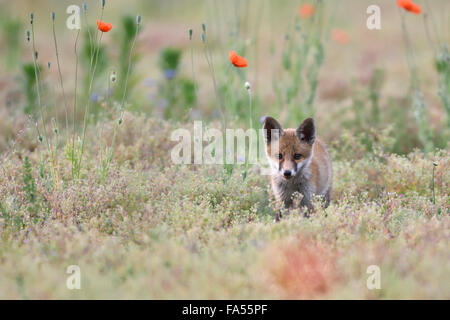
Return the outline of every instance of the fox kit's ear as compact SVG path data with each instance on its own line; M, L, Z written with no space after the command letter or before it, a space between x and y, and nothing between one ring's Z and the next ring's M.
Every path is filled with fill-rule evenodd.
M283 134L283 130L281 126L278 122L278 121L273 118L269 116L265 118L263 129L265 142L268 144L273 140L277 139Z
M312 118L306 118L308 119L304 120L296 130L296 133L299 139L303 142L305 142L311 145L313 145L314 142L316 137L316 129L314 121Z

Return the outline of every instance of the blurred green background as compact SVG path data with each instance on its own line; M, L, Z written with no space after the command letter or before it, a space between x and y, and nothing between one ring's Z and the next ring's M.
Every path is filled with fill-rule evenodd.
M219 120L219 114L210 72L200 37L202 23L206 23L208 43L220 87L221 97L229 120L247 125L248 107L243 82L250 81L254 98L254 119L256 123L264 115L278 116L285 125L296 125L308 112L296 112L302 110L301 103L294 100L290 106L276 95L295 83L295 64L288 70L282 66L289 40L295 48L299 41L293 38L298 23L303 35L314 38L318 27L299 17L299 8L304 1L283 0L279 1L124 1L113 0L107 2L103 20L114 24L114 29L103 37L98 67L91 98L96 102L91 115L96 119L110 109L100 107L107 90L114 90L113 98L120 99L129 47L133 34L132 22L139 13L142 17L142 28L135 51L127 101L130 110L154 116L184 121L191 119ZM392 125L396 128L390 134L396 139L391 151L406 153L417 147L424 148L409 99L411 92L407 59L402 33L400 11L393 0L365 1L344 0L339 2L323 1L324 12L315 12L323 31L319 38L323 46L323 62L317 72L317 88L312 105L325 140L335 137L345 128L355 133L368 132L370 128L383 129ZM68 97L73 95L75 66L74 43L77 32L68 30L65 25L67 7L73 1L2 1L0 6L2 29L0 42L2 63L1 89L2 103L0 108L4 122L9 109L30 111L33 98L33 81L27 77L27 65L32 61L29 47L25 39L25 30L29 29L29 13L35 13L36 44L41 66L51 63L51 69L41 72L49 94L45 97L48 108L60 103L62 98L58 83L50 17L52 10L56 13L56 27L59 46L62 72ZM447 140L445 112L438 94L438 75L433 64L439 42L449 42L448 0L421 2L424 12L421 16L405 15L406 25L413 44L414 54L426 103L427 124L433 132L433 145L445 148ZM381 30L368 30L366 26L366 7L375 3L381 7ZM232 70L228 60L228 50L235 50L249 61L249 67L243 70ZM86 1L88 24L92 27L100 15L101 1ZM80 102L86 101L87 82L86 62L80 57ZM164 51L167 47L180 52L173 70L167 73L164 64ZM332 40L335 29L348 34L349 43L341 44ZM108 88L107 76L112 72L118 72L117 88ZM79 46L86 52L86 30L84 21ZM58 110L49 112L60 120L64 117ZM426 16L429 20L430 39L424 26ZM164 82L168 76L177 77L176 81ZM194 37L189 41L188 31L192 27ZM5 129L4 135L13 135Z

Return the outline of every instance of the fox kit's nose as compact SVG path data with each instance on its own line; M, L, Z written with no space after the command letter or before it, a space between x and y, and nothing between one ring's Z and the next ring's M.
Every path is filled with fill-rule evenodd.
M286 178L290 178L292 176L292 172L289 170L285 170L283 173L283 174Z

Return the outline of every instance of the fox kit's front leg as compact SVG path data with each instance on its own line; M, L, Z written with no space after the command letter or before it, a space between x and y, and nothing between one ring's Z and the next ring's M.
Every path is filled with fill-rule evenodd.
M303 195L300 205L305 207L310 211L313 209L311 200L314 195L323 195L326 199L326 204L330 202L332 182L332 171L331 160L325 146L320 140L316 139L316 131L314 120L310 118L306 119L297 129L287 129L283 130L281 126L274 118L266 117L264 125L264 133L266 144L266 153L272 169L272 175L271 179L272 187L275 196L279 201L283 202L286 208L291 208L293 205L292 195L297 192Z
M304 212L305 216L308 216L313 209L312 202L311 203L312 196L311 192L305 189L299 188L294 184L286 186L284 181L277 182L275 178L272 182L272 186L275 196L278 200L280 206L287 210L300 207L300 208L304 208L308 209ZM279 222L282 217L282 210L278 209L276 214L275 221ZM297 199L296 193L301 195L301 199Z

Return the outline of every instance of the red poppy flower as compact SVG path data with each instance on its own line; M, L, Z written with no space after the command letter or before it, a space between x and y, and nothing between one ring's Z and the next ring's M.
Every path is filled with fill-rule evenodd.
M416 14L420 14L421 12L421 7L417 4L414 3L410 0L397 0L397 5L402 8L408 11Z
M301 5L299 12L300 17L303 18L311 18L315 11L315 7L311 4L309 3L305 3Z
M350 38L348 34L343 30L339 29L333 29L332 32L332 40L336 42L343 45L347 44L350 40Z
M231 63L236 67L241 68L249 66L246 60L246 59L238 55L237 55L235 51L230 51L229 54L229 58Z
M111 30L113 27L114 26L110 23L108 23L98 20L97 21L97 25L99 30L103 32L107 32Z

